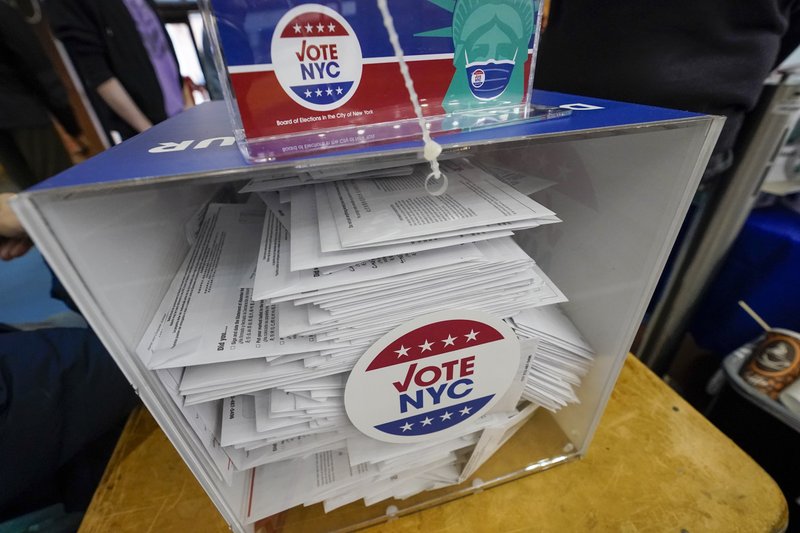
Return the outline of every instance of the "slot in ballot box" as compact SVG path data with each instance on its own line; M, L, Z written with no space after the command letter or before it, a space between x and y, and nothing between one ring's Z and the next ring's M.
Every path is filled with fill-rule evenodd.
M279 522L284 530L316 531L358 527L413 511L551 467L585 454L638 326L722 126L723 118L539 91L534 94L534 103L572 110L570 116L542 122L521 123L439 136L444 158L457 157L508 172L517 188L557 213L562 222L516 232L514 239L570 300L560 307L596 352L594 363L577 390L579 402L552 413L540 408L506 445L465 482L398 500L388 500L367 506L359 500L325 514L320 505L294 508ZM188 404L179 393L175 371L147 369L136 350L191 246L206 206L221 199L245 202L236 192L252 179L276 179L302 171L366 168L376 161L399 166L423 162L420 141L325 152L313 158L283 160L261 165L248 165L236 146L223 103L198 106L19 195L12 203L29 233L141 398L234 531L252 531L253 471L236 469L218 442L222 413L220 402ZM276 498L285 487L274 485Z

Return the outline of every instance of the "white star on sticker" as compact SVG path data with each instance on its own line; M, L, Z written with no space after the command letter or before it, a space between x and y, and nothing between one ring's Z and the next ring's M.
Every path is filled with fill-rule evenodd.
M426 426L431 424L433 420L433 419L427 417L421 421L423 426Z
M322 91L318 88L315 92L316 96L320 96L322 95Z
M333 90L331 88L327 88L325 92L326 92L326 95L331 96L333 94Z
M408 354L409 348L407 348L402 345L401 345L400 349L394 352L398 354L398 358L402 356L408 356Z
M310 98L312 93L311 92L311 91L307 89L304 93L304 95L307 97L305 98Z
M424 343L418 346L421 348L421 352L430 351L433 349L431 348L433 344L428 341L427 342L427 338Z
M459 411L463 417L464 415L470 414L471 410L472 409L466 406L461 410Z
M330 33L331 32L335 31L336 27L335 24L331 23L328 25L328 29Z
M405 425L401 426L401 428L403 432L408 431L412 429L413 423L408 423L408 421Z
M295 24L293 27L295 33L299 33L302 31L302 27L298 24Z
M310 25L310 23L307 23L305 27L306 31L310 33L311 32L313 31L313 26Z
M317 25L317 29L319 32L323 32L325 27L322 23L320 23Z
M343 90L341 87L337 87L336 91L337 95L340 94L342 94Z
M450 419L452 414L450 412L446 411L440 418L444 421L444 420L448 420Z
M475 341L477 336L480 332L475 332L472 328L468 335L465 335L467 342L471 340L474 341Z
M455 343L456 338L451 335L447 335L449 337L441 341L444 343L445 347L450 346L454 346L454 341Z

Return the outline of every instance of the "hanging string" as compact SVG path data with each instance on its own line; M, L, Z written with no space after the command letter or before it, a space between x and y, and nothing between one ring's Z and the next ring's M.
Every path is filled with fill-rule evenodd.
M438 158L442 151L441 146L432 139L428 130L429 126L424 117L420 103L410 74L393 20L387 4L387 0L377 0L378 7L381 12L384 25L386 29L395 54L399 61L400 70L419 124L421 129L424 143L423 156L430 163L432 172L426 177L425 188L428 193L434 196L439 196L447 190L448 181L446 175L441 173ZM435 189L430 186L431 179L437 181Z

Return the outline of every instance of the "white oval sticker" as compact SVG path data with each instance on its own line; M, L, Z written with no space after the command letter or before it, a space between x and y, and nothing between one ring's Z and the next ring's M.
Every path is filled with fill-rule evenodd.
M400 326L377 341L357 362L347 381L344 399L346 412L352 423L367 436L386 442L417 442L439 438L447 434L459 431L485 414L504 396L515 380L520 365L520 344L515 334L504 321L482 312L458 310L438 312L421 317Z
M274 31L271 44L272 63L278 80L284 91L296 102L306 108L318 111L333 110L345 104L357 90L362 74L362 52L358 38L351 26L341 15L332 9L318 4L303 4L287 11L280 20Z

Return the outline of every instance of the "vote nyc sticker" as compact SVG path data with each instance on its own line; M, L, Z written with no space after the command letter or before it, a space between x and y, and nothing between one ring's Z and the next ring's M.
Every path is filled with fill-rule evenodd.
M279 83L283 89L295 102L308 109L319 111L333 110L345 104L357 90L362 74L362 52L358 38L349 23L335 10L319 4L303 4L291 9L284 14L274 31L271 44L272 63Z
M347 381L344 399L346 412L352 423L365 435L382 441L396 443L432 440L458 431L492 409L516 381L520 363L520 344L515 334L504 321L482 312L458 310L439 312L420 317L400 326L377 341L357 362Z
M471 83L474 88L479 88L483 86L485 79L485 72L480 69L476 69L472 74L471 79Z

